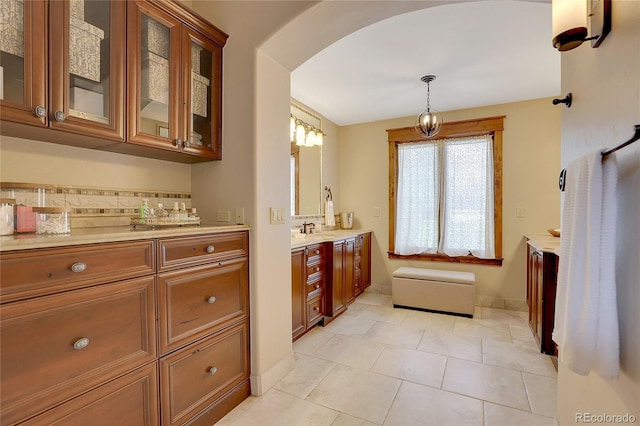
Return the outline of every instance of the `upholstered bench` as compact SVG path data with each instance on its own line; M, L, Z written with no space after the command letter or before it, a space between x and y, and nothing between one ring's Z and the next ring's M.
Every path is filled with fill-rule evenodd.
M407 267L401 267L394 271L392 281L392 298L394 307L406 307L439 312L452 313L469 317L473 317L475 301L475 274L469 272L449 271Z

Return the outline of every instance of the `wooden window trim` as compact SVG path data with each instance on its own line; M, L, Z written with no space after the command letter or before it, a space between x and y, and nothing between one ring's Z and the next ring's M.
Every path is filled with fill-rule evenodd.
M429 138L417 133L414 127L387 129L388 137L389 161L389 244L388 257L396 259L413 259L431 261L465 263L492 265L502 265L502 152L504 121L505 115L477 119L445 122L436 138ZM395 212L397 173L397 148L398 144L426 141L447 138L459 138L481 135L491 135L493 139L494 179L494 224L495 258L491 259L482 259L472 256L464 256L452 257L442 254L395 255Z

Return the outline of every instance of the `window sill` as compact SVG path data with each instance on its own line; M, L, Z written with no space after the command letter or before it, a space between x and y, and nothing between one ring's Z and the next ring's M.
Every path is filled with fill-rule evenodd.
M443 262L478 264L497 266L501 266L504 258L484 259L478 258L474 256L462 256L452 257L442 254L427 254L405 255L399 255L392 252L388 252L388 258L393 259L420 260L426 261Z

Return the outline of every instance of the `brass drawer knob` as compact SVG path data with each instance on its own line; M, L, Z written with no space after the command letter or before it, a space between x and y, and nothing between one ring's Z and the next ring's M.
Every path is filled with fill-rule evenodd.
M316 289L319 289L320 287L319 283L318 285L317 283L315 286Z
M87 266L85 263L81 262L78 262L71 265L71 271L75 273L79 273L85 271Z
M319 311L319 307L315 306L313 308L314 311Z
M320 267L316 266L318 267L315 267L315 271L317 272L320 271Z
M320 250L316 250L315 253L316 255L320 254Z
M211 367L206 371L211 375L212 375L216 374L218 370L217 369L216 367Z
M213 245L209 245L206 249L207 253L213 253L215 251L215 247Z
M215 296L211 296L207 299L207 303L212 304L216 301L216 297Z
M79 350L81 350L85 348L89 345L90 341L88 338L84 337L79 339L73 344L74 349Z

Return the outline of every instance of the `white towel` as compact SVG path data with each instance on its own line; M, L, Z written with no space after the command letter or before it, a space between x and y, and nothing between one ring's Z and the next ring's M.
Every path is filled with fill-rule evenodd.
M333 203L331 200L327 200L325 204L325 226L329 227L334 226L335 226L335 219Z
M613 380L619 376L619 335L616 296L615 269L616 193L617 170L615 154L603 159L600 152L595 152L572 161L567 167L566 182L562 220L559 267L554 330L551 338L557 343L560 359L573 371L584 376L593 371L606 380Z

